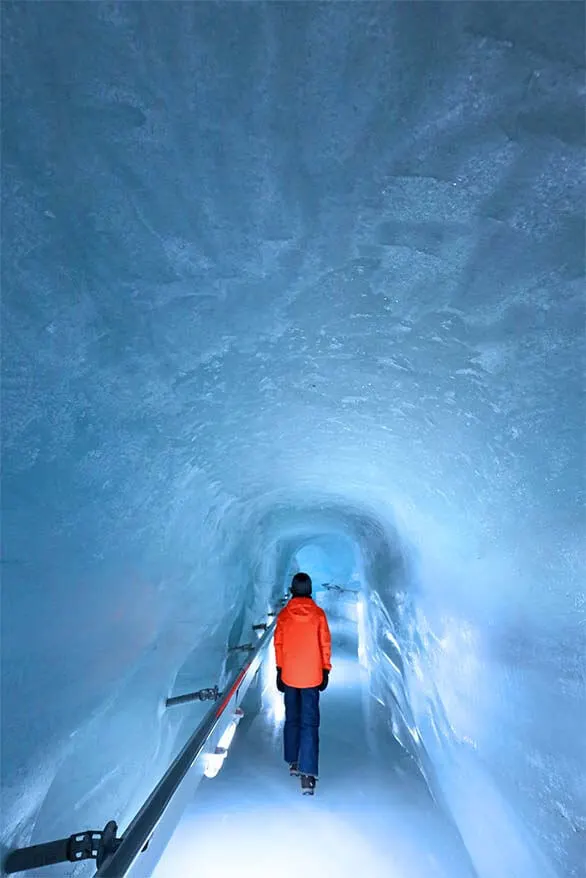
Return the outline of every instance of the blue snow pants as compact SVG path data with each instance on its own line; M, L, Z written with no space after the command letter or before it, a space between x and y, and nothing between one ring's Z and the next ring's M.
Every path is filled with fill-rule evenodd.
M285 703L284 747L284 759L288 764L297 763L300 773L318 777L319 741L319 726L320 722L319 699L320 693L318 687L306 688L296 688L285 685L284 699Z

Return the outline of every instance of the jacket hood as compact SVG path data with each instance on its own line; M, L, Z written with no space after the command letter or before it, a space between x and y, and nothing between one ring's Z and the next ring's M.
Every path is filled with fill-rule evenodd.
M316 605L311 597L293 597L288 603L285 609L285 613L299 621L307 621L315 616Z

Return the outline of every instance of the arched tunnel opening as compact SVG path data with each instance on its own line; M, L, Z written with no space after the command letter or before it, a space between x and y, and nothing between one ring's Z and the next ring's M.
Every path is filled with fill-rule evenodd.
M222 771L198 785L167 849L147 878L270 873L353 875L360 869L377 878L582 878L586 865L584 509L584 5L578 2L367 2L29 3L2 4L2 855L116 821L123 833L208 715L209 704L198 699L168 707L167 700L195 691L225 691L285 600L292 575L303 569L313 578L315 600L331 619L334 653L330 687L322 696L324 773L309 807L283 777L280 701L268 648L243 701L244 714ZM94 861L49 865L28 875L85 878L97 869Z

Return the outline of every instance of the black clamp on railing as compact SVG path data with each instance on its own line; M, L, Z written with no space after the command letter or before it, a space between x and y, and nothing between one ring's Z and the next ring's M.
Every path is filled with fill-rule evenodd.
M268 627L268 623L260 623L252 626L253 630L256 631L266 631Z
M255 645L251 643L246 643L238 646L230 647L228 650L229 653L240 651L252 651L256 649Z
M4 874L10 874L31 870L67 861L76 862L88 859L96 859L98 870L106 858L112 855L116 850L121 840L116 837L118 828L115 821L109 821L103 831L87 831L75 834L70 837L51 842L13 850L7 856L3 865Z
M205 688L192 693L188 693L183 695L170 697L166 699L166 707L178 704L196 701L215 701L219 699L220 695L217 684L216 686L209 688Z

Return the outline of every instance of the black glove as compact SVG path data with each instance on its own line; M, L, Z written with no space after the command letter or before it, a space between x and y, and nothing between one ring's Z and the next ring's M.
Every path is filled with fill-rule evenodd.
M329 670L323 669L322 677L322 681L318 688L320 692L325 691L328 685L329 679Z
M277 670L276 685L279 692L284 693L285 691L285 686L282 680L281 672L281 668L277 668Z

